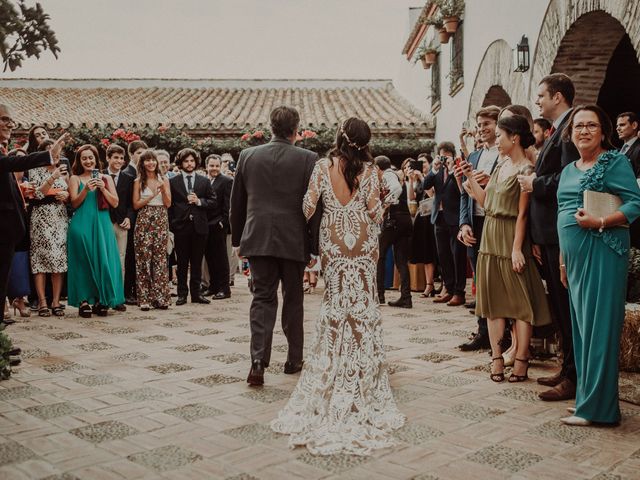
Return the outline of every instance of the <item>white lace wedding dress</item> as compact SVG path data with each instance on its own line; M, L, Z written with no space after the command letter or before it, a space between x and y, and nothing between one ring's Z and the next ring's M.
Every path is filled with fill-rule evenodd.
M306 359L299 381L286 406L270 424L274 431L290 435L289 446L305 445L312 454L326 455L344 453L367 455L374 449L389 447L395 444L390 431L402 426L406 419L398 410L390 388L384 349L380 310L377 302L376 281L376 266L378 255L378 236L382 213L378 174L373 166L367 166L359 178L359 187L348 203L342 206L333 192L328 170L329 161L323 158L315 166L303 204L304 215L309 218L313 215L318 201L321 197L324 209L320 232L320 250L325 289L311 351Z

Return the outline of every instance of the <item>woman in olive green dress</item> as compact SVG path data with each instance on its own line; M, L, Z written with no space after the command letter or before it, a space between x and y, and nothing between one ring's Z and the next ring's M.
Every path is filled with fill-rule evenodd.
M613 128L606 114L594 104L574 109L565 135L572 140L580 154L580 159L563 169L558 188L558 228L561 257L561 279L569 291L570 308L577 379L575 409L569 409L574 414L561 420L568 425L586 426L593 422L615 424L621 420L618 398L618 369L621 335L625 312L625 301L630 240L629 229L622 226L631 223L640 216L640 191L628 158L613 150L610 140ZM584 191L604 192L618 196L623 204L613 213L598 218L585 210L583 201Z
M514 318L517 343L513 372L508 382L520 382L528 379L529 345L533 326L548 325L551 320L543 284L534 262L526 232L529 194L520 191L517 175L527 173L533 168L524 151L535 142L527 119L519 114L500 119L496 130L497 146L503 161L497 166L484 190L474 179L469 163L462 165L467 180L464 185L468 192L485 210L485 221L476 270L477 291L476 300L476 314L487 318L492 352L491 381L500 382L504 380L504 360L502 356L502 343L506 318Z

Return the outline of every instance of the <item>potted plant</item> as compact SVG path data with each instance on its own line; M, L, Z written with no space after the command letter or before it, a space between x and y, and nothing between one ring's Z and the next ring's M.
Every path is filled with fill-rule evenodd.
M437 60L438 50L431 45L422 45L416 52L415 59L416 57L415 63L419 60L421 61L424 69L429 69Z
M444 27L443 18L441 13L437 13L437 14L427 18L424 22L428 25L432 25L438 33L439 39L441 44L448 44L450 34L446 30Z
M440 13L442 16L443 26L447 33L455 33L458 27L461 15L464 11L464 0L439 0L438 4Z

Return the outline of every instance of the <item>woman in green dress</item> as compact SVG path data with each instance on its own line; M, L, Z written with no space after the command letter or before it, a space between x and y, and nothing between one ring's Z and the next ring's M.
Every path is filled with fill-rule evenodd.
M610 140L613 129L608 116L596 105L587 105L574 109L565 133L566 139L571 139L580 153L580 159L563 169L558 190L558 228L561 257L561 279L569 291L570 308L577 376L576 407L569 410L574 415L561 419L565 424L585 426L593 422L613 424L620 422L620 411L618 401L618 369L621 331L624 319L629 249L629 229L622 227L633 222L640 214L640 191L629 160L623 155L613 150ZM583 201L584 191L604 192L618 196L623 202L618 210L605 216L597 217L585 210Z
M551 318L542 281L534 262L526 230L529 199L529 194L521 191L517 179L517 175L528 173L532 166L524 151L535 142L527 120L522 114L499 118L496 131L497 147L503 161L496 167L485 190L477 183L468 161L461 165L467 181L463 184L469 193L485 210L485 220L476 269L477 294L476 299L476 314L487 319L492 352L491 381L500 382L504 380L503 338L506 318L515 319L515 330L517 339L514 366L509 382L520 382L528 379L529 347L533 327L551 324Z
M103 196L110 207L118 206L118 199L113 181L109 176L102 176L97 169L99 156L96 148L91 145L84 145L77 150L69 184L69 190L72 206L76 209L69 226L68 235L68 304L79 307L80 316L87 318L94 312L101 316L106 316L109 307L115 307L124 303L124 293L119 254L108 208L99 209L99 195Z

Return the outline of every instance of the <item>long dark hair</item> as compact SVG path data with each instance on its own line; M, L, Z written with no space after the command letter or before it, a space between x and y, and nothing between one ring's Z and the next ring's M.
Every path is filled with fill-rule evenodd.
M35 125L31 127L28 133L28 139L27 152L28 154L33 153L38 151L39 144L37 142L35 138L35 131L38 129L44 129L48 133L47 128L43 125Z
M368 144L371 138L371 132L367 123L359 118L351 117L342 123L341 127L337 129L336 141L332 149L328 154L330 161L335 157L343 160L343 175L351 193L359 186L358 176L362 173L365 164L369 164L373 161Z
M74 161L71 170L74 175L80 175L84 172L84 168L81 163L80 158L83 151L89 150L94 154L96 164L94 168L97 169L101 169L101 163L98 151L94 146L89 144L85 144L80 147L76 150Z
M154 151L150 149L146 149L142 154L139 159L138 166L138 178L140 185L141 193L146 188L148 177L146 169L144 166L144 162L149 159L154 159L156 162L156 166L155 171L156 177L159 181L160 175L159 163L156 155Z

